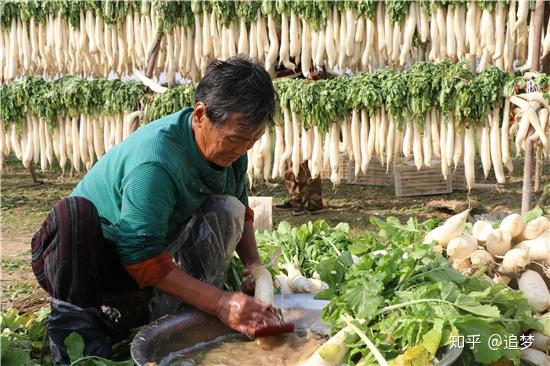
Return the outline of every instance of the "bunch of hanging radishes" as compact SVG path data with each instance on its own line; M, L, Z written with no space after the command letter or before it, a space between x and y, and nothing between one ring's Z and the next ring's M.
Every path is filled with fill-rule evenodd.
M480 220L474 223L471 234L465 233L466 220L469 213L469 209L450 218L441 225L428 233L424 242L437 242L436 250L445 251L453 266L457 270L467 274L471 274L480 269L486 269L493 281L515 286L511 280L517 281L517 287L524 293L533 309L540 313L550 309L550 293L548 289L550 284L550 220L546 217L542 216L525 223L523 217L517 214L511 214L503 219L498 227L486 221Z

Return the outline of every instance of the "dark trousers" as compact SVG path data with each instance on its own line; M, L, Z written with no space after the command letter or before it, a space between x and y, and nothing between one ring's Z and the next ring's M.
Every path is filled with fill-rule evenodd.
M94 308L99 309L101 305L110 305L119 309L122 314L121 322L114 331L113 338L123 338L129 329L146 323L148 319L147 303L152 294L151 289L141 290L124 268L112 242L103 237L99 215L94 205L88 200L82 197L68 197L60 200L51 210L41 227L32 238L32 269L40 285L53 298L84 308Z

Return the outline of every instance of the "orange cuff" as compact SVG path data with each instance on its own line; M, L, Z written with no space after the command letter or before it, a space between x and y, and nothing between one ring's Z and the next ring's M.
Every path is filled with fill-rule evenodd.
M250 207L246 207L245 210L245 221L254 221L254 212Z
M165 278L176 266L172 258L168 253L164 252L156 257L134 264L123 264L126 270L142 289L153 285Z

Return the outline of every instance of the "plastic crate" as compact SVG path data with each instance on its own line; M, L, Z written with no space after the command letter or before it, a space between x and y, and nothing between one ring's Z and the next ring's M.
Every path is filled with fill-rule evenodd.
M432 160L430 168L424 166L418 171L413 162L404 162L394 166L393 172L394 176L395 195L399 197L420 196L429 195L446 194L452 192L452 178L445 180L440 169L440 161L436 160Z
M347 179L349 173L350 161L348 156L347 153L340 153L339 169L340 175L342 179L343 180ZM328 169L323 169L321 172L321 178L324 179L330 179L331 172L330 165L329 163L329 167L326 168Z
M386 173L386 166L382 166L378 158L374 157L369 163L366 175L361 172L355 177L355 164L353 160L350 162L349 173L347 177L347 182L350 184L360 185L381 186L388 187L393 184L393 170L391 166L388 173Z

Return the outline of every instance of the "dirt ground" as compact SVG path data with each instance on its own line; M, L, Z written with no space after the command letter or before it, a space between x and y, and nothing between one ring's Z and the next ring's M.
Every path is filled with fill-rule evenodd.
M0 285L2 290L0 305L3 310L13 306L23 312L34 310L46 304L48 300L46 293L37 285L30 267L30 242L33 234L40 226L50 209L56 201L70 193L82 176L61 177L61 171L52 171L45 174L37 172L39 183L33 183L29 173L15 159L7 159L1 178L1 263L2 271ZM517 161L515 171L517 175L509 177L509 183L502 186L473 190L469 196L466 191L456 191L448 195L416 197L396 197L392 188L342 184L335 187L328 181L323 182L323 197L326 208L321 213L296 215L289 211L273 209L273 222L275 226L284 219L295 225L318 219L324 219L332 225L342 222L348 222L354 236L359 236L369 225L369 217L373 215L385 216L395 216L403 220L413 216L421 220L447 217L451 212L434 207L434 201L447 202L454 200L465 202L472 202L475 214L484 214L496 210L511 210L519 212L521 204L521 161ZM265 196L273 196L273 204L283 203L287 195L281 180L272 183L256 185L252 189L250 195ZM534 195L534 200L544 207L547 214L550 210L550 163L543 167L542 183L543 193L542 200L540 194Z

